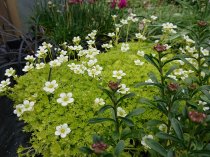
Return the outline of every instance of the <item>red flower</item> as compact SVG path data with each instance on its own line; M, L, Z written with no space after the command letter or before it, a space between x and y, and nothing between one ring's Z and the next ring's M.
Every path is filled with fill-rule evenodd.
M154 46L154 48L157 52L161 52L166 51L166 46L161 44L156 44L158 45Z
M119 83L111 81L109 81L108 86L111 90L115 91L119 89L120 87L119 88Z
M78 4L83 2L83 0L69 0L68 3L71 4Z
M117 3L116 0L113 0L111 3L111 8L114 9L115 8Z
M176 83L169 83L168 85L168 89L171 91L176 91L179 87L180 86Z
M120 0L118 4L118 7L121 9L127 7L127 0Z
M108 147L108 145L102 142L100 142L92 144L93 151L97 154L100 154L104 152Z
M189 118L192 122L201 123L202 123L207 116L206 114L197 112L198 111L190 111L188 114Z
M205 21L199 21L197 22L198 26L203 27L207 26L208 23Z

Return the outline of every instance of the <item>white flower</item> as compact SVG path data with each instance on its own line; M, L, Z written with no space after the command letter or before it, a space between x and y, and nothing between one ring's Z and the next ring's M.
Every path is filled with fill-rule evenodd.
M24 111L32 111L33 109L33 105L34 107L35 102L31 101L31 102L27 100L25 100L24 99L23 104Z
M126 111L120 107L117 107L117 116L124 117L127 115Z
M178 80L175 75L168 75L168 77L173 79L177 81Z
M117 15L111 15L113 19L116 19L117 17Z
M79 50L78 56L82 57L82 56L86 55L88 50L81 50L80 52Z
M187 43L192 44L196 43L195 42L194 40L190 39L188 35L183 35L183 37Z
M198 105L199 105L203 106L207 104L208 103L200 100L198 101Z
M115 35L115 33L108 33L109 38L110 37L114 37Z
M64 57L67 53L67 51L63 50L61 50L60 53L60 55L64 55Z
M39 49L37 52L37 54L35 56L39 58L45 58L47 55L48 50L45 48L41 46L37 49Z
M100 105L101 106L105 105L105 103L104 99L100 98L96 98L94 101L95 105Z
M137 39L146 40L146 37L144 36L140 33L136 33L135 35Z
M68 61L68 56L62 55L61 55L57 57L57 59L60 63L64 63Z
M154 21L159 17L152 15L149 17Z
M204 112L205 111L208 111L210 108L208 107L203 107Z
M204 78L206 74L204 73L206 72L201 71L201 76Z
M120 84L120 86L118 87L120 87L117 91L118 93L125 94L129 93L130 88L127 88L125 84Z
M75 43L79 43L81 40L82 39L78 36L76 37L74 37L72 41Z
M1 81L0 86L1 87L5 88L7 86L11 83L9 78L5 80L3 80Z
M101 66L97 65L95 66L94 66L90 69L87 70L88 74L90 77L94 77L95 78L97 76L101 75L102 70L103 68Z
M137 51L137 55L142 56L140 57L144 57L144 53L145 55L144 51Z
M139 60L136 60L134 61L135 65L141 66L145 63Z
M61 65L61 62L57 59L54 60L49 62L50 67L57 67Z
M126 75L122 70L118 70L120 71L113 71L113 76L112 74L113 77L118 79L122 79L122 77Z
M58 83L57 85L56 80L52 80L54 81L49 82L51 81L47 81L45 84L45 87L42 89L48 93L53 93L54 92L57 87L58 89Z
M42 43L43 47L48 49L52 48L52 44L44 42Z
M144 24L152 22L148 19L143 18L145 19L142 20L143 24Z
M109 49L113 47L112 44L113 43L108 43L110 44L104 44L103 43L102 48L106 48Z
M164 132L166 132L167 128L168 127L164 124L160 124L158 128L160 128L158 129Z
M57 102L61 104L63 106L67 106L69 104L74 102L74 98L72 98L72 93L61 93L60 96L61 97L57 99Z
M24 107L23 104L18 104L20 105L17 105L13 113L17 115L19 117L23 114L25 110L24 111Z
M71 130L66 123L65 124L57 126L56 127L55 135L57 136L61 136L61 138L65 138L67 135L68 134L72 131Z
M15 70L12 68L8 69L6 69L5 74L5 76L10 77L14 75L15 75Z
M122 53L123 52L127 52L130 48L129 49L129 44L127 43L122 43L121 48Z
M146 83L155 83L150 79L149 79L144 82Z
M91 67L96 64L94 63L97 63L97 59L91 59L93 60L89 60L87 63L89 67Z
M31 64L27 62L25 66L22 70L22 71L27 72L33 69L34 68L33 64Z
M151 135L144 135L146 136L142 137L141 144L147 149L152 149L146 144L145 140L148 139L153 139L153 136Z
M177 26L172 24L173 23L166 22L168 23L163 23L162 26L163 27L162 31L165 33L177 33L175 32L177 31L173 30L177 28Z
M34 55L27 55L24 59L30 62L32 62L36 59L32 56Z
M186 46L185 48L189 53L194 54L192 53L196 52L196 48L194 47Z
M86 56L84 57L92 59L96 57L95 56L99 54L100 51L95 48L91 48L86 51Z
M164 44L164 45L166 48L166 50L170 49L172 47L167 44Z
M124 25L127 25L128 23L128 21L124 19L123 18L120 22Z
M200 49L201 53L205 56L208 56L209 54L209 50L205 49L202 47Z
M95 44L95 40L89 40L87 41L88 45L92 45Z
M38 63L40 64L36 64L36 69L41 69L45 67L45 63Z

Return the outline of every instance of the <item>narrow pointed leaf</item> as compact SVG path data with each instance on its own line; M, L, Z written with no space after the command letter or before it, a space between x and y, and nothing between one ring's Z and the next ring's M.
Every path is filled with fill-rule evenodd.
M129 118L135 116L139 116L137 115L141 114L145 112L145 109L143 108L138 108L134 110L127 115L126 118Z
M89 120L89 123L99 123L107 121L115 122L113 119L109 118L93 118Z
M109 109L114 108L110 105L106 105L101 108L100 109L98 112L98 114L102 113Z
M130 127L134 126L134 125L133 121L129 119L124 117L120 117L121 120L122 118L122 120L126 125Z
M158 66L153 59L153 57L148 55L149 54L145 54L144 57L144 58L158 69L159 69Z
M183 138L183 131L180 123L177 119L173 118L172 117L171 122L172 126L178 138L182 140Z
M165 157L167 157L167 150L161 145L157 142L152 139L146 139L145 141L148 146L155 151L161 155Z
M123 140L120 140L116 146L114 152L114 154L118 157L119 157L122 152L124 149L125 145Z
M133 97L134 96L136 95L134 93L130 93L128 94L127 94L123 96L117 100L117 104L123 100L129 98Z

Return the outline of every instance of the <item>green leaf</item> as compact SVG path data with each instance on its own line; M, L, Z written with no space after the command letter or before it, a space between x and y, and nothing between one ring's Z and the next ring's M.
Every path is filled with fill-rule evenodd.
M178 138L174 136L163 132L160 132L156 134L156 138L157 137L161 139L170 140L175 142L182 143L182 141Z
M145 139L146 144L152 149L160 154L165 157L167 157L167 150L161 145L157 142L152 139L146 138L148 139Z
M158 80L156 76L153 72L149 72L148 75L151 80L155 83L158 83Z
M173 118L172 117L171 122L172 126L178 138L182 140L183 138L183 131L180 123L177 119Z
M125 145L123 140L120 140L116 146L114 152L114 153L117 157L120 156L120 155L124 149Z
M130 118L131 117L136 116L145 112L145 109L143 108L138 108L134 110L127 115L126 118Z
M100 109L98 112L98 114L102 113L111 108L114 108L110 105L106 105L101 108Z
M174 157L175 156L173 151L171 150L169 150L167 154L167 157Z
M178 67L179 66L175 65L171 67L170 68L166 73L165 76L166 77L171 74L174 70L178 68Z
M127 136L131 133L131 129L127 127L128 128L123 129L121 133L121 139L125 138L125 140Z
M108 118L93 118L89 120L89 123L95 124L93 123L99 123L107 121L115 122L114 119Z
M150 55L146 54L144 56L145 59L157 68L158 71L159 69L159 68L155 61L153 60L153 56L148 56Z
M99 87L103 92L107 94L110 99L111 99L114 104L115 100L114 96L112 92L102 87Z
M134 93L130 93L128 94L127 94L123 96L117 100L117 104L123 100L129 98L133 97L134 96L136 95Z
M130 127L134 126L134 125L133 121L125 117L120 117L118 118L122 119L123 122Z
M87 154L92 154L93 152L94 151L87 147L81 147L79 150L84 153Z
M187 60L184 58L190 58L185 55L178 55L179 58L188 65L195 71L197 72L198 71L193 64L192 64Z
M196 156L209 157L210 155L210 150L199 150L197 151L193 151L192 154Z

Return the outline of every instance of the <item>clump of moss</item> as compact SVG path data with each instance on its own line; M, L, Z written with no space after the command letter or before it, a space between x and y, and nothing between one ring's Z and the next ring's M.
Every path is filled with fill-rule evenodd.
M79 151L80 147L91 144L92 135L95 133L101 133L107 130L112 126L108 123L105 124L106 128L102 127L102 124L93 124L95 125L88 124L88 120L94 117L94 115L97 110L97 106L94 106L94 102L95 98L100 97L106 100L107 98L105 94L98 88L99 85L106 87L108 82L111 80L116 81L112 76L112 71L117 70L123 70L127 75L123 77L122 81L126 86L130 88L130 91L136 94L134 98L125 100L122 106L126 111L127 113L138 107L146 106L144 104L140 104L138 101L140 97L152 97L156 91L154 87L135 88L135 84L139 82L143 82L148 79L147 75L148 71L155 71L155 69L141 57L137 55L137 50L142 50L146 53L152 53L153 51L150 44L146 43L130 43L131 49L127 52L121 52L119 47L114 48L110 51L106 53L103 53L97 56L98 64L103 67L103 69L100 81L90 77L86 74L81 75L73 73L69 68L67 63L63 64L59 67L52 69L52 73L51 80L57 80L58 86L53 95L49 96L43 89L44 85L48 78L49 70L49 66L47 66L41 70L33 70L18 79L17 84L14 88L10 96L15 102L17 104L21 103L24 99L35 101L34 111L30 112L26 112L20 117L27 125L24 130L32 133L31 139L31 143L35 153L39 153L45 156L77 156L81 155ZM142 127L142 123L150 119L157 119L159 114L158 111L147 108L147 111L142 115L135 119L137 127ZM65 92L73 92L74 103L64 107L57 103L57 99L59 98L59 94ZM66 122L72 130L70 134L68 134L66 138L60 138L55 135L55 127ZM145 62L143 66L138 66L134 64L134 60L139 59Z

